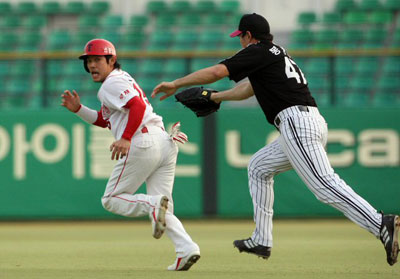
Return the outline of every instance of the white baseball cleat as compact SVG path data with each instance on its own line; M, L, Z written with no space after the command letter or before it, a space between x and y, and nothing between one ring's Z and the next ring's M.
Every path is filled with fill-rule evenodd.
M167 269L171 271L186 271L190 269L190 267L198 261L200 257L200 252L197 250L188 254L187 256L179 258L179 257L175 260L174 264L170 265Z
M163 234L166 228L165 214L166 214L168 207L168 203L169 199L165 196L161 196L159 201L149 215L152 225L152 234L154 238L159 239Z

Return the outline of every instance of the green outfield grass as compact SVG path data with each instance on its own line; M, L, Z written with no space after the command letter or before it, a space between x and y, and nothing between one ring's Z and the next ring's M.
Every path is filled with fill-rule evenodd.
M383 245L370 234L346 220L302 220L298 221L276 220L274 229L275 243L271 258L267 261L244 253L240 254L232 245L232 240L248 237L253 230L253 223L249 221L215 221L183 221L187 230L201 247L201 259L187 272L166 272L166 267L174 261L175 257L172 244L165 235L159 240L152 239L150 231L150 223L142 221L122 222L58 222L36 223L0 223L0 279L29 278L51 279L68 278L223 278L235 279L269 278L400 278L400 264L391 267L386 263Z

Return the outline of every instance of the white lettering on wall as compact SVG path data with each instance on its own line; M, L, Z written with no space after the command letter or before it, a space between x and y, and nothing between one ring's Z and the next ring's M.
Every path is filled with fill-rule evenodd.
M370 130L365 130L360 133L359 138L360 143L358 153L358 160L362 165L370 167L395 166L398 166L400 158L399 145L399 138L397 132L393 130L385 129L368 129Z
M67 132L64 128L59 125L53 124L46 124L41 126L34 131L32 135L32 141L31 148L32 146L32 151L38 160L42 162L47 164L54 163L59 161L67 154L69 147L69 136ZM55 138L56 144L53 150L47 150L44 146L44 142L46 137L51 136Z
M113 137L108 130L92 126L90 140L87 145L84 124L74 124L70 132L61 125L50 123L38 126L32 132L30 138L27 138L26 125L17 122L12 128L12 133L0 125L0 162L9 156L13 156L13 175L16 180L26 179L28 166L27 159L29 155L40 162L47 164L55 164L65 159L71 151L71 176L76 179L83 179L86 175L86 155L90 156L89 168L91 177L97 179L107 179L116 161L111 161L108 146L113 142ZM358 135L349 130L341 129L333 129L329 131L328 144L339 144L342 148L337 152L327 154L333 167L347 167L353 165L357 161L362 167L395 167L400 165L400 140L398 132L392 129L369 129L361 131ZM264 146L259 146L254 152L242 153L241 140L241 132L237 130L228 130L225 134L225 144L226 160L228 165L235 168L246 168L250 159L255 152ZM178 161L176 176L191 177L201 175L201 167L198 163L188 164L183 164ZM191 142L184 145L178 145L182 154L196 156L200 149L197 143ZM269 143L276 139L280 134L274 130L265 136L265 142ZM48 137L52 137L55 143L51 150L45 148L45 141Z
M26 175L26 153L30 150L30 146L28 142L26 140L26 127L22 124L16 124L14 127L14 142L13 140L14 148L14 161L13 159L14 175L17 180L19 180L24 179Z
M86 165L86 154L85 145L86 147L85 140L85 130L84 125L80 124L75 124L72 128L72 143L73 141L72 148L72 174L74 178L79 179L84 178L86 171L85 173Z
M228 164L232 166L233 167L239 168L243 168L247 167L248 163L251 158L252 154L242 154L241 151L241 139L240 132L236 130L230 130L226 132L225 137L225 143L226 157Z
M328 157L330 162L333 167L347 167L353 165L357 157L359 165L367 167L375 167L400 166L400 141L398 133L394 130L389 129L373 130L363 130L357 137L352 131L343 129L331 129L328 135L328 144L339 144L346 148L342 151L334 153L328 153ZM245 154L241 152L241 135L239 130L228 130L225 134L225 146L227 163L232 167L239 168L246 168L251 158L252 154ZM272 142L279 135L277 131L273 131L267 135L266 140L267 144ZM260 150L263 146L259 146Z
M14 127L14 158L13 162L14 172L14 177L18 180L24 179L26 176L26 159L28 152L32 151L35 157L41 162L49 164L57 162L63 159L66 155L69 149L69 136L66 130L62 126L55 124L48 124L40 126L32 132L31 144L26 137L26 127L22 124L16 124ZM46 150L44 146L44 139L49 136L54 137L56 144L53 150Z
M352 147L355 143L355 139L354 135L351 131L342 129L335 130L330 130L328 134L328 139L327 144L332 143L338 143L346 147ZM341 151L340 153L333 153L335 154L329 153L328 156L329 160L332 166L343 167L349 166L353 164L355 159L355 155L353 150L350 149Z
M0 161L6 157L9 152L10 148L10 137L6 130L2 127L0 127Z

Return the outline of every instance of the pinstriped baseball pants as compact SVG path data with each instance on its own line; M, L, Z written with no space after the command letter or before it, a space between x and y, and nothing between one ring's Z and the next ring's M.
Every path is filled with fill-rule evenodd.
M254 242L260 245L271 247L273 246L272 228L274 193L273 188L275 175L293 168L317 199L324 203L328 204L342 212L349 219L378 237L382 219L381 215L366 201L356 193L335 173L328 160L327 154L324 148L327 140L327 125L324 119L319 113L318 109L314 107L308 107L308 112L299 110L296 105L281 111L278 115L280 122L279 128L280 132L278 139L264 147L254 154L250 160L248 168L249 188L254 208L254 220L256 227L251 237Z

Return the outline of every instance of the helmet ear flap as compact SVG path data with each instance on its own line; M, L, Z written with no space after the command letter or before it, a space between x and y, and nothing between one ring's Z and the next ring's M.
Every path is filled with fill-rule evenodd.
M87 59L83 59L83 64L85 69L89 74L90 72L87 65Z

